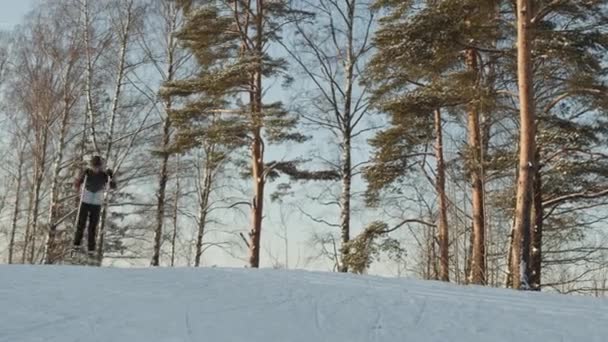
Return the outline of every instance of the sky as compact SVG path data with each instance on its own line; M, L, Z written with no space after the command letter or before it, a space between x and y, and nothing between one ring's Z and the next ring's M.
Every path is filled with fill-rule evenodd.
M35 2L41 0L0 0L0 30L6 30L11 28L20 22L22 17L30 10Z

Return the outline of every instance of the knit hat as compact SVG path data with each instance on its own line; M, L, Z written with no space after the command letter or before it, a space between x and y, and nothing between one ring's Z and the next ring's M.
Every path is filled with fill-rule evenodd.
M92 166L97 167L103 166L102 165L102 160L100 156L96 155L94 156L93 156L90 162Z

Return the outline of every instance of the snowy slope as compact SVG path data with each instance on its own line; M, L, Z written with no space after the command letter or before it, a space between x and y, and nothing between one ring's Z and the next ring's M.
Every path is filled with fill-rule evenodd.
M227 269L126 269L62 267L0 266L0 342L35 341L91 341L166 342L189 341L230 342L234 341L261 342L429 342L433 341L499 342L608 341L608 301L589 298L517 292L506 290L454 286L441 283L298 271Z

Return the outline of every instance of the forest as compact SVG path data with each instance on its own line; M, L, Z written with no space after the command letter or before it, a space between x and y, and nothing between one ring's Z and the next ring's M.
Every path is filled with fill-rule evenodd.
M14 27L0 33L0 264L63 264L69 257L80 199L74 180L97 154L113 172L117 189L105 191L97 233L96 257L105 265L127 267L251 267L292 268L416 278L526 290L604 296L608 295L608 2L601 0L42 0Z

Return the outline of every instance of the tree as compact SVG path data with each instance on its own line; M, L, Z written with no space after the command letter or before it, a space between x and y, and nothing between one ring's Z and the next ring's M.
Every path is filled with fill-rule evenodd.
M112 156L116 131L116 125L120 102L122 96L124 91L123 87L129 71L137 62L127 60L129 48L133 41L133 34L137 25L141 25L141 20L143 15L142 8L138 7L134 0L128 0L115 3L116 9L116 15L111 32L113 32L118 40L118 56L117 65L115 70L115 80L114 89L111 100L111 105L108 112L107 133L107 137L105 151L100 151L98 145L94 145L96 151L101 152L105 161L110 161ZM101 263L104 254L105 232L107 219L108 197L106 192L104 198L100 220L98 236L97 253L98 262ZM97 141L96 136L96 129L92 128L91 132L94 144ZM118 172L120 165L115 165L113 172ZM95 127L95 123L92 119L90 127Z
M374 127L363 127L370 111L369 93L366 87L359 87L358 84L371 50L370 38L375 17L367 0L316 0L302 2L292 1L292 6L298 11L293 19L294 39L290 45L281 43L304 76L311 80L314 85L313 90L307 92L308 102L303 105L303 119L312 126L328 130L337 140L340 159L336 166L330 170L311 172L292 172L291 176L296 179L321 180L339 180L341 186L338 204L340 212L339 226L341 239L339 272L348 272L347 261L349 250L346 246L351 237L351 204L353 195L352 185L353 179L364 162L359 163L353 160L353 148L354 140ZM301 17L299 13L312 10L310 16Z
M151 98L141 89L145 87L137 71L144 68L145 55L135 49L137 33L141 31L145 12L144 4L136 0L122 1L94 2L83 0L75 3L82 19L72 25L78 25L81 39L85 49L83 97L86 105L84 125L83 143L80 158L84 159L86 153L93 153L101 155L107 165L113 169L115 177L119 177L119 189L146 173L145 168L150 165L140 160L143 156L135 152L146 142L141 134L151 127L146 125L156 105L155 100ZM98 230L97 243L97 259L100 264L106 251L106 241L109 245L107 250L120 248L124 233L117 220L122 218L123 214L109 212L109 206L115 206L115 202L132 196L122 191L105 193Z
M250 146L251 156L251 177L253 181L253 199L251 205L251 229L249 235L249 263L251 267L259 267L265 184L272 169L263 161L267 143L289 140L301 141L303 137L299 134L289 132L297 121L281 108L281 103L263 104L263 79L276 76L283 70L284 60L272 58L267 51L268 45L279 38L278 33L282 25L283 17L288 13L284 1L267 2L262 0L253 2L241 2L216 1L190 9L184 25L176 37L193 53L201 69L194 78L167 82L161 94L166 97L173 96L198 96L185 106L172 111L172 119L175 123L184 148L193 147L208 139L217 143L238 146ZM223 118L210 125L210 113L223 113ZM185 7L190 7L191 3L185 2Z
M598 2L575 1L568 3L539 1L520 3L517 12L519 20L523 20L520 39L526 39L530 51L526 57L530 60L523 70L529 79L528 91L534 81L534 93L526 94L520 93L520 101L530 96L535 121L527 126L536 133L533 147L539 150L529 152L533 167L528 181L526 203L519 204L517 214L522 216L524 207L534 205L533 216L526 212L524 217L517 216L514 228L512 274L512 286L539 290L541 286L541 267L553 264L559 260L578 260L591 257L582 249L572 245L585 242L580 236L585 236L597 218L586 218L586 213L573 211L573 206L591 212L605 194L606 180L601 168L606 160L600 151L606 143L603 134L605 127L602 117L606 110L604 77L606 70L602 63L608 43L601 33L607 9ZM560 255L560 258L542 258L543 245L547 246L549 255ZM579 222L571 230L567 221ZM529 110L522 103L519 110ZM560 206L572 208L558 210ZM561 226L554 225L561 221ZM527 45L519 45L522 49ZM520 69L523 61L519 61Z
M64 128L67 126L67 114L62 117L60 107L62 100L62 78L65 74L57 74L57 70L64 70L62 66L63 60L54 54L59 49L55 43L58 30L54 30L51 20L39 13L34 12L29 22L17 39L18 45L16 53L19 59L15 66L15 72L19 74L19 78L14 78L11 86L17 106L28 118L27 128L31 128L32 140L29 151L33 155L34 171L31 183L31 193L28 215L28 222L25 233L25 243L22 256L23 261L35 262L38 252L36 244L40 234L40 215L43 205L43 183L48 167L48 157L53 154L49 145L53 138L52 130L58 119L62 120L60 126Z
M171 237L171 259L170 263L171 267L175 267L178 232L179 209L181 193L181 186L179 174L177 173L175 183L174 202L173 206L172 215L173 231ZM177 167L179 170L179 160L178 158Z
M197 188L198 206L196 244L194 267L199 267L201 262L201 258L204 251L204 246L203 239L209 224L209 217L213 209L211 196L215 189L216 182L224 164L227 162L228 153L222 150L223 147L209 142L201 147L201 152L203 156L201 159L202 164L197 167Z
M440 259L440 279L443 281L449 281L449 276L450 270L449 259L450 255L449 248L448 207L448 202L445 185L446 181L445 162L443 148L443 129L442 124L443 122L440 109L436 109L434 119L435 131L434 131L436 139L435 145L436 171L436 191L439 197L439 208L438 219Z
M469 278L471 283L482 284L486 283L486 257L485 246L486 242L485 233L484 189L483 182L484 177L483 172L483 162L482 158L483 154L479 108L479 100L473 100L468 106L468 132L470 160L470 172L472 191L472 210L473 222L470 268L470 273ZM469 48L465 50L466 57L465 57L468 70L476 80L480 79L480 71L478 65L479 51L474 48Z
M16 185L14 196L13 211L11 225L10 236L9 240L8 263L11 264L14 262L15 246L17 229L18 219L19 221L21 192L23 180L24 173L25 153L25 144L19 144L19 147L17 171L16 177L14 177L14 181Z
M447 231L447 198L444 182L445 160L439 153L443 148L436 148L436 170L435 179L427 175L427 159L433 156L427 152L431 139L436 139L435 146L443 145L440 128L443 124L441 111L456 117L466 114L467 121L468 145L465 152L466 172L469 176L472 189L473 205L472 255L470 268L470 282L485 283L485 243L483 151L484 141L480 120L481 104L493 103L492 88L482 92L484 80L481 70L488 67L483 61L491 56L492 45L496 40L498 30L496 22L490 19L495 11L495 6L492 2L480 6L474 1L453 0L440 2L432 1L423 2L421 8L413 10L410 3L391 1L378 1L378 7L389 10L389 14L381 20L381 25L376 34L375 43L378 49L369 69L369 81L375 84L374 104L391 115L391 127L375 137L371 145L376 149L375 164L369 168L367 174L372 200L376 197L379 190L386 189L398 182L418 165L436 189L439 206L440 241L442 265L441 279L448 280L449 266L445 256L449 256L449 235Z
M56 20L57 27L51 27L52 35L49 39L49 58L53 60L57 68L56 72L60 73L58 93L61 98L58 133L58 140L53 163L50 190L50 200L48 222L48 233L45 251L45 262L49 264L55 263L61 257L56 244L57 229L62 220L70 216L59 217L61 210L61 174L65 167L65 155L75 110L80 100L79 92L81 88L83 53L82 44L76 30L68 24L59 25ZM58 17L65 7L60 6L52 9L59 12L53 15Z
M163 20L161 27L156 27L154 23L150 23L150 32L143 32L142 45L155 69L160 73L162 82L172 82L180 70L188 59L188 55L183 53L179 47L175 35L178 29L182 25L183 13L174 1L165 0L153 4L155 10L153 13ZM163 102L163 107L161 116L162 126L161 142L158 151L161 159L158 184L157 196L156 225L154 233L154 245L151 266L160 266L161 246L165 216L166 196L166 189L169 178L168 168L170 156L169 150L173 133L172 121L168 113L173 109L173 101L169 98ZM154 52L153 47L158 45L158 40L162 41L163 50L161 54ZM149 35L158 34L153 41L147 42Z
M521 284L521 271L526 269L527 265L521 263L529 259L521 254L529 256L529 246L530 224L532 204L532 183L534 175L536 147L535 143L536 127L535 117L531 50L531 21L533 14L532 0L517 0L517 19L518 37L517 41L518 61L518 77L520 112L520 132L518 181L517 188L513 244L512 253L512 288L519 288Z

